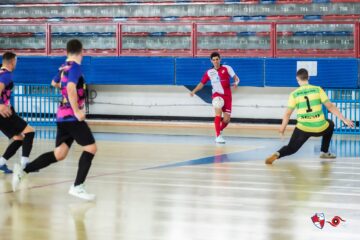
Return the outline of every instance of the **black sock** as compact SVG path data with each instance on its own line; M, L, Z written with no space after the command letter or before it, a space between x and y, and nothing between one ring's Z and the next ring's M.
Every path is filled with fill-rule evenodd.
M41 155L36 159L28 164L25 168L24 171L27 173L36 171L46 167L53 163L57 162L53 151L49 152L48 152Z
M7 148L4 154L3 153L3 158L7 160L9 160L17 151L22 145L22 140L14 140Z
M84 183L85 180L90 168L92 161L93 157L94 159L94 154L90 153L84 150L80 158L79 163L78 170L74 186L77 186L83 183Z
M25 157L29 157L30 153L32 149L33 143L33 141L35 134L34 132L28 132L30 133L26 133L24 138L23 143L22 156Z

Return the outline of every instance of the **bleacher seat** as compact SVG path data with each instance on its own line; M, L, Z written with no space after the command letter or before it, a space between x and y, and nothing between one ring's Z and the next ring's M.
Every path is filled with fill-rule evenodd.
M0 4L0 22L17 21L61 22L76 21L101 21L105 22L122 21L156 21L160 22L189 21L261 21L283 19L293 20L346 19L348 18L353 19L358 18L360 11L360 2L351 0L307 0L303 1L291 0L228 1L224 0L214 1L198 0L187 1L165 0L154 0L132 1L133 0L112 1L84 0L77 3L69 2L61 3L57 1L50 2L43 0L32 1L32 3L23 3L17 0L11 0L4 4Z
M221 25L199 24L197 31L197 41L198 53L219 49L235 53L264 52L268 57L271 47L271 26L258 24L244 25L230 25L225 23L238 22L275 21L280 22L284 20L311 21L315 23L292 26L288 24L278 25L277 34L277 44L280 51L300 50L322 53L323 48L331 52L340 52L348 54L348 49L353 52L354 28L352 24L335 25L329 28L316 24L316 21L353 19L360 19L360 2L351 0L307 0L303 1L291 0L220 0L216 1L204 0L146 0L140 1L130 0L106 1L92 0L81 0L76 3L70 1L66 2L38 0L26 3L19 0L9 0L0 5L0 23L22 22L43 23L78 23L71 26L53 25L51 31L51 52L55 54L63 52L65 43L68 39L76 37L82 40L87 53L93 54L100 53L117 53L117 34L116 23L138 22L155 22L154 26L144 25L123 25L121 34L122 54L156 53L165 54L176 51L180 54L191 52L192 44L192 31L190 22L221 22ZM46 38L46 30L45 25L39 26L24 25L22 26L0 26L0 50L11 49L17 49L27 53L32 51L36 54L45 50ZM158 25L165 22L183 22L187 25ZM307 49L300 43L312 40L311 50ZM109 25L95 25L101 22L108 22ZM94 23L91 25L83 25L82 22Z

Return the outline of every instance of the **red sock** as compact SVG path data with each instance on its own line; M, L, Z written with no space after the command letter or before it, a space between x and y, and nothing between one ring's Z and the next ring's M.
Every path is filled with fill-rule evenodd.
M227 127L228 123L222 122L221 121L221 126L220 131L222 131Z
M218 137L220 135L221 121L221 117L219 116L215 116L214 122L215 126L216 136Z

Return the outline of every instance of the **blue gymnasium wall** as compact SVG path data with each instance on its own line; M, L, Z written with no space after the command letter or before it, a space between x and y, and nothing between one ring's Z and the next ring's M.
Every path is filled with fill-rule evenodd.
M208 58L184 58L162 57L85 57L82 65L86 80L90 84L113 84L136 85L196 85L211 64ZM278 59L250 58L224 58L223 63L232 66L241 79L241 86L270 87L293 87L297 86L295 78L297 60L305 61L309 60L318 62L318 75L315 77L311 77L311 83L327 88L359 88L359 79L358 75L359 59L338 59L334 58L312 59L298 59L294 58L288 59L284 58ZM65 57L19 57L17 68L14 74L14 81L21 83L49 83L53 77L57 72L58 67L64 62Z
M318 85L327 88L359 88L358 73L359 61L356 59L326 59L273 59L265 61L265 67L266 71L265 78L265 86L286 87L290 86L294 87L298 86L295 77L296 69L298 60L305 61L317 61L317 76L313 76L310 78L311 84Z

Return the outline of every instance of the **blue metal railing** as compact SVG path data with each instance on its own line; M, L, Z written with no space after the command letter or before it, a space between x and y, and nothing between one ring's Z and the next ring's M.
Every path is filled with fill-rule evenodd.
M331 145L331 149L336 152L339 157L358 157L360 156L360 152L359 135L349 135L343 136L345 135L339 135L338 137L334 137L332 140Z
M52 87L48 84L16 84L14 88L12 96L11 103L18 115L28 122L30 124L34 126L56 126L56 114L59 103L61 99L61 95L58 89Z
M335 125L335 133L340 134L360 134L360 128L359 124L360 118L360 89L328 89L326 91L328 96L332 103L336 105L345 117L352 120L355 124L355 128L350 128L348 127L332 114L328 112L325 107L325 116L333 121Z

